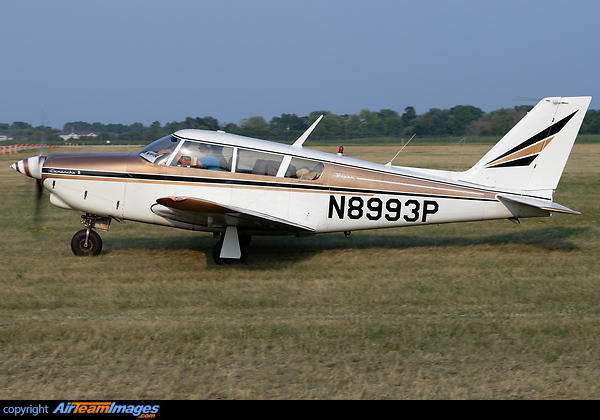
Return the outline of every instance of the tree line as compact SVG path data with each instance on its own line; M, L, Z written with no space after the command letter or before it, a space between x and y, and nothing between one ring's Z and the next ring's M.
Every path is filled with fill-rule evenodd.
M475 137L502 136L512 128L532 107L523 105L512 108L505 108L485 113L479 107L459 105L448 109L431 109L425 113L418 115L413 107L406 107L402 114L390 109L383 109L379 111L362 110L358 113L340 115L327 111L315 111L306 116L300 117L295 114L283 114L268 121L263 116L256 116L245 119L238 124L230 123L222 125L213 117L188 117L181 121L175 121L162 125L158 120L145 127L142 123L134 123L130 125L118 124L89 123L80 121L67 123L63 126L62 133L95 133L98 137L89 137L88 140L103 142L146 143L181 129L190 129L221 130L234 134L271 140L292 141L300 136L320 115L325 115L310 137L314 140L331 140L365 138L406 138L415 135L422 137ZM15 122L11 124L0 122L0 134L8 135L16 141L59 143L64 141L59 137L60 130L45 126L34 127L24 122ZM579 134L600 134L600 110L588 110Z

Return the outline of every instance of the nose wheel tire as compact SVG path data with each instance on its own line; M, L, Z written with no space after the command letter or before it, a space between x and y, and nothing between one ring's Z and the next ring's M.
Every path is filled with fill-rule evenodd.
M71 248L73 252L76 256L82 256L97 255L101 252L102 248L102 240L99 234L92 230L89 231L89 235L86 242L87 229L84 229L77 232L73 237L71 243Z

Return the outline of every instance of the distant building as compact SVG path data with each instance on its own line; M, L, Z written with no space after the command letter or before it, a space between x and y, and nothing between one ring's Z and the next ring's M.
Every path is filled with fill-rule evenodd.
M10 141L14 139L10 136L2 133L0 133L0 141Z
M75 133L73 130L69 133L63 132L58 134L64 141L77 140L81 137L96 137L99 135L96 133L81 132Z

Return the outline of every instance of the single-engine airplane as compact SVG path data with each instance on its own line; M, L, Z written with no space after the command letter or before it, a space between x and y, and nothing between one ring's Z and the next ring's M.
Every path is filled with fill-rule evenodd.
M101 238L93 229L108 230L112 220L122 223L127 220L214 233L219 239L212 251L215 263L245 260L245 249L252 235L290 235L303 236L332 232L350 233L357 230L497 219L506 218L517 222L519 218L548 216L553 212L579 214L575 211L553 202L552 198L592 97L550 97L542 100L470 169L459 172L403 167L373 163L304 148L303 143L319 122L320 117L292 146L225 133L185 129L159 139L136 153L56 153L24 159L12 165L13 169L37 180L50 194L51 203L60 208L82 212L81 221L85 227L73 236L71 247L76 256L98 255L102 248Z

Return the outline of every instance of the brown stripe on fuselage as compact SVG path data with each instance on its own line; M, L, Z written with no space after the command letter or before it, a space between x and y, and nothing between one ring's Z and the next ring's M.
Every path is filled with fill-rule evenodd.
M57 169L121 173L131 175L127 178L83 175L52 173L43 173L43 179L50 178L72 179L151 184L190 185L190 181L176 179L177 176L203 178L207 181L198 180L195 185L208 185L217 187L283 191L308 191L319 194L344 193L335 189L352 189L351 194L368 196L378 193L397 193L464 198L495 199L495 193L475 188L403 175L383 172L331 163L324 163L324 170L320 178L313 181L293 178L278 178L271 176L221 171L214 171L195 168L155 165L143 159L136 153L90 153L88 154L50 154L47 158L43 166ZM174 177L170 179L142 179L144 175L153 175ZM253 182L261 185L227 183L229 180ZM313 186L329 187L322 189L312 189Z
M381 173L367 169L351 168L344 167L340 165L332 165L333 167L329 174L329 183L332 187L353 188L383 191L398 192L410 194L429 195L438 195L471 198L487 199L495 197L495 193L487 192L476 188L472 188L446 183L416 178L398 174Z

